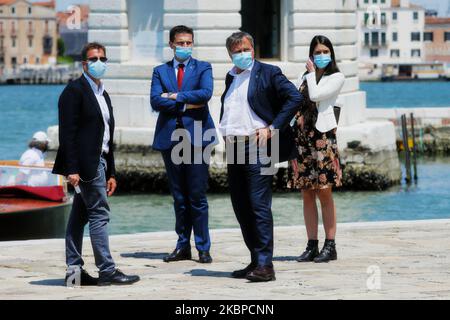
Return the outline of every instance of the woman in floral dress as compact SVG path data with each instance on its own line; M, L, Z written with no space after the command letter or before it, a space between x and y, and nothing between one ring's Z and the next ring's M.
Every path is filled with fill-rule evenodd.
M340 166L336 138L337 121L334 112L334 107L339 94L344 84L345 77L339 70L336 63L334 51L331 41L324 36L315 36L311 42L308 61L306 65L307 72L302 76L300 90L304 97L300 111L295 118L294 129L296 133L296 143L299 153L298 158L290 162L290 179L287 187L301 189L304 207L303 209L308 238L307 248L296 260L300 262L312 261L317 262L326 262L337 259L335 239L336 233L336 211L332 194L332 188L341 186L342 173ZM318 234L318 210L316 202L317 197L320 202L326 239L322 249L319 253Z

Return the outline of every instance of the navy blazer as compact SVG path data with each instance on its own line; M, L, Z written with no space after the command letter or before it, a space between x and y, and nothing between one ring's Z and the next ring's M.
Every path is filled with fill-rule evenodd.
M274 129L279 129L280 152L279 159L280 162L286 161L296 157L294 137L288 125L298 110L303 97L295 85L286 78L279 67L264 63L255 60L251 73L248 91L248 102L253 111L263 120L269 125L273 125ZM224 100L233 80L233 76L228 73L226 77L226 87L221 99L222 104L221 109L220 119L222 119L224 108Z
M69 83L63 91L59 99L58 105L59 113L59 145L53 169L53 173L67 176L71 174L79 174L83 180L91 180L96 176L102 151L103 139L105 127L101 110L96 97L87 79L83 75L79 78ZM115 175L114 148L113 142L115 125L111 100L105 89L103 95L107 103L110 115L109 127L110 131L109 152L105 157L107 161L107 170L106 175L107 179Z
M172 60L162 65L155 67L153 73L151 86L150 101L152 109L159 112L152 147L156 150L168 150L178 141L171 141L172 132L176 129L176 122L177 116L181 118L185 129L189 131L190 137L195 139L191 143L199 147L199 141L203 147L213 142L217 143L216 133L214 123L209 112L208 102L211 98L213 93L213 81L212 68L210 63L197 60L191 57L190 61L186 67L181 90L179 91ZM194 121L201 121L202 125L202 137L194 137ZM176 101L161 97L161 93L167 93L169 92L178 93ZM187 110L183 112L184 104L191 104L204 105L203 108ZM212 136L204 135L205 131L211 129Z

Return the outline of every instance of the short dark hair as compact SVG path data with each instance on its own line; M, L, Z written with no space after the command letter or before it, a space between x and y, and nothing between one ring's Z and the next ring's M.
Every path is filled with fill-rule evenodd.
M170 31L170 42L174 42L175 38L177 34L185 33L193 35L192 36L193 41L194 39L194 34L193 29L188 27L184 25L180 25L173 27Z
M82 61L86 61L87 59L87 54L89 50L96 49L101 50L99 49L102 49L106 56L106 50L105 46L97 42L92 42L87 44L83 47L81 54L82 60Z
M226 47L229 53L231 53L232 48L236 45L240 45L245 37L246 38L247 38L251 44L254 49L254 39L250 34L246 32L240 31L241 32L236 32L229 36L226 40Z

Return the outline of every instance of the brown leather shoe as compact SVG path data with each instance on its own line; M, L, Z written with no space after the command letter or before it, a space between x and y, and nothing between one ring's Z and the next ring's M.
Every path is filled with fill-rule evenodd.
M253 282L263 282L272 281L276 280L275 273L273 267L267 266L258 266L257 268L247 274L246 278L250 281Z
M251 263L245 268L240 270L236 270L232 272L231 276L234 278L243 279L245 279L248 273L252 271L256 268L256 264Z

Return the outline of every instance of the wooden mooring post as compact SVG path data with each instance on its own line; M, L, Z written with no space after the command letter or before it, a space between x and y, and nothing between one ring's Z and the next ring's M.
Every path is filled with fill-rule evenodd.
M415 126L414 121L415 123L414 114L412 113L410 113L411 127L412 141L413 161L414 179L416 182L418 178L417 171L417 149L415 137Z
M406 116L404 113L401 117L402 134L404 150L405 152L405 157L406 175L406 179L405 179L408 184L411 183L411 171L410 152L408 134L407 123Z

